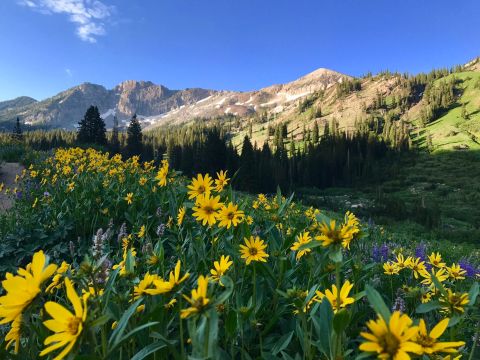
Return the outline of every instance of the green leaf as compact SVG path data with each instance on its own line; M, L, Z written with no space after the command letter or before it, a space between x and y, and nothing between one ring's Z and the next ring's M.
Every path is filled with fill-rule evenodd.
M433 282L435 286L446 299L448 296L447 292L441 283L436 276L435 276L432 271L431 277L432 281Z
M216 305L224 303L231 295L233 291L234 287L234 286L233 282L230 277L224 275L224 276L221 277L220 282L223 285L225 289L216 299L215 304Z
M479 292L479 286L478 282L475 282L471 287L468 295L469 299L469 306L473 306L475 304L477 296L478 296Z
M104 314L106 315L103 315L98 318L91 323L90 326L94 328L94 327L98 327L103 325L108 322L111 318L112 317L108 314Z
M367 297L371 305L376 312L388 323L390 319L391 314L389 308L388 308L380 294L374 288L369 285L366 285L365 289Z
M448 328L449 328L453 326L454 326L460 322L461 318L460 316L455 315L451 317L448 324Z
M338 248L334 250L329 252L329 256L330 260L331 260L335 263L341 263L343 259L342 251L341 248Z
M166 344L162 342L155 342L145 347L134 355L131 359L132 360L141 360L148 356L149 355L167 346L166 345Z
M356 302L360 300L364 297L366 296L366 292L365 291L361 291L361 292L356 293L353 297L355 301Z
M372 354L370 353L365 353L365 352L360 354L354 359L357 360L361 360L372 356Z
M120 340L125 330L127 325L130 318L135 312L137 308L143 300L144 299L140 298L132 304L130 306L125 313L124 313L119 321L117 326L113 331L110 337L109 342L109 346L114 347Z
M440 301L431 301L429 302L420 304L416 309L416 312L419 313L426 313L440 308L441 306L439 302Z
M341 334L345 329L348 325L350 321L350 316L349 312L344 309L342 309L335 314L333 320L333 327L335 331L337 334Z
M325 300L321 302L320 307L318 319L316 315L311 317L317 334L318 342L315 343L328 359L333 359L332 351L333 352L332 340L333 330L332 325L333 315L333 311L331 305L329 301Z
M312 240L307 243L302 244L298 249L297 251L306 250L306 249L310 249L322 246L322 244L321 242L316 240Z
M278 339L271 349L271 354L276 355L283 350L286 349L291 341L294 334L294 330L289 333L284 335Z

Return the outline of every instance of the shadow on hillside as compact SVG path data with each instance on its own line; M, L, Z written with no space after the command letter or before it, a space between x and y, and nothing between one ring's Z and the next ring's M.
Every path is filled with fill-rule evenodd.
M299 197L307 203L323 208L339 211L352 210L364 219L371 219L378 223L390 223L394 222L405 223L413 222L421 226L425 235L456 242L480 243L480 180L480 151L464 150L445 150L430 154L422 152L409 154L400 162L396 164L395 175L376 183L374 181L355 188L341 188L313 191L309 189L306 194L300 191Z

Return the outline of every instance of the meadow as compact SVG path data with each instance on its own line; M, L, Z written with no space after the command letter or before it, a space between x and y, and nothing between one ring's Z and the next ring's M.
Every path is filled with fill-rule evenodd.
M0 217L0 258L3 292L0 298L0 321L3 337L0 353L1 358L26 359L40 358L53 359L349 359L475 359L479 358L480 306L478 299L480 271L478 246L447 241L430 241L398 235L351 212L339 213L302 205L278 192L269 196L244 194L231 188L233 174L224 171L213 174L199 174L190 179L172 169L166 159L159 165L133 157L127 160L91 149L72 148L28 153L28 167L19 175L13 188L1 189L16 199L14 207Z

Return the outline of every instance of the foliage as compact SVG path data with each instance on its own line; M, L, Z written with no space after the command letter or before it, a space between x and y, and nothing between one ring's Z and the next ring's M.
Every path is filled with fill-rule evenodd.
M13 211L1 218L3 264L11 258L24 268L3 282L4 296L0 297L0 315L5 324L7 349L0 355L12 357L17 349L20 358L37 358L39 353L52 357L60 353L81 359L214 359L233 358L334 359L372 356L386 352L392 359L401 349L396 346L384 348L385 340L393 336L401 343L409 343L405 360L420 355L433 359L445 348L473 358L475 346L471 339L479 334L474 325L478 323L478 264L461 264L446 249L427 249L441 254L426 255L427 248L388 244L380 228L362 225L356 215L330 216L313 208L303 208L282 195L250 197L232 191L226 174L197 176L191 183L170 168L165 160L158 169L151 163L139 163L137 156L125 161L93 150L58 149L54 155L34 164L23 174L16 191L18 199ZM386 333L378 333L373 323L387 322ZM427 332L436 326L438 336L429 340ZM19 306L14 311L8 305L15 298ZM393 275L383 274L383 267L392 269ZM417 320L425 321L427 331L422 329ZM402 326L395 321L402 311ZM365 333L365 322L373 335ZM457 342L445 346L447 338ZM59 341L57 349L47 347Z

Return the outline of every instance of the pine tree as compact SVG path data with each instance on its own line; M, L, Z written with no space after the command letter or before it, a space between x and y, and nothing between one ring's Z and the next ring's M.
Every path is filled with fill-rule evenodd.
M92 144L105 145L107 144L105 123L101 117L98 108L95 106L90 106L87 110L85 114L83 119L78 123L79 125L77 132L77 141L84 144L88 143Z
M462 104L461 113L461 117L466 120L469 118L468 112L467 112L465 103Z
M318 143L319 137L319 129L317 121L314 122L312 137L313 144L314 144Z
M113 123L112 136L110 146L112 153L116 154L120 152L119 130L118 125L118 120L116 116L114 116Z
M127 140L126 151L128 156L141 155L143 147L142 142L142 130L136 114L134 114L131 119L130 123L127 129Z
M15 139L20 141L23 139L23 135L22 130L20 125L20 121L19 117L17 117L16 122L16 124L13 131L12 136Z

